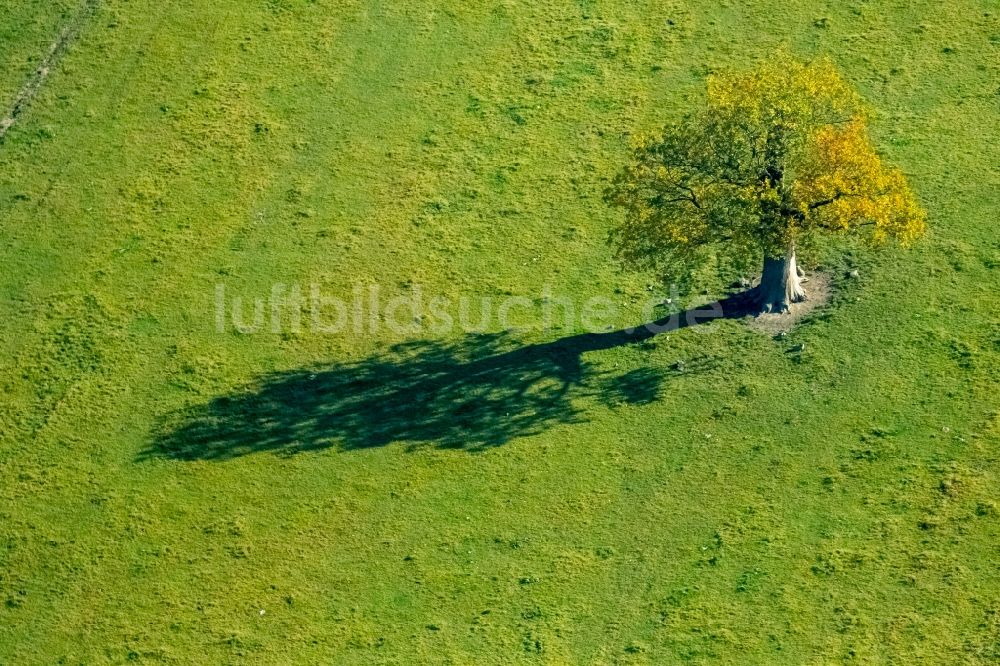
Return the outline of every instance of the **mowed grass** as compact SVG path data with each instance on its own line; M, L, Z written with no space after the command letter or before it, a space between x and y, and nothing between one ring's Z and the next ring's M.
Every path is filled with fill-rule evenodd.
M228 0L197 4L106 0L0 149L0 662L7 663L680 663L994 663L1000 656L1000 437L997 196L1000 181L1000 12L993 2L616 2ZM608 326L638 324L654 277L620 274L604 242L612 217L600 193L626 157L628 133L654 127L696 100L707 72L749 63L782 46L802 56L829 54L877 110L873 129L886 155L905 170L930 213L931 233L915 249L875 255L852 247L821 258L839 278L834 303L784 339L765 338L737 320L673 332L642 344L584 351L564 340L579 330L487 331L491 336L379 330L365 335L215 331L215 285L244 298L267 297L274 283L320 286L349 300L355 284L380 284L385 297L410 293L539 298L545 288L579 300L606 295L620 305ZM59 28L58 5L6 1L2 22L3 92L8 99ZM570 388L558 397L545 391L553 380ZM512 351L491 366L475 359ZM316 374L330 398L309 388ZM178 443L170 432L200 435Z

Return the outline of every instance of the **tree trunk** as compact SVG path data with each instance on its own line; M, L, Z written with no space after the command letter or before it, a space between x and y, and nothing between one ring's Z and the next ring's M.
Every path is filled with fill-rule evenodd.
M760 283L756 289L756 300L761 312L780 313L787 312L792 303L800 302L806 299L806 295L801 283L796 264L794 247L790 247L783 258L765 257Z

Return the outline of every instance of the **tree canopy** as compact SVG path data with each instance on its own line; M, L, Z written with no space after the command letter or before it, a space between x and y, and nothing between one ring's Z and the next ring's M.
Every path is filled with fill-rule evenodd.
M813 242L820 234L857 232L877 246L893 239L907 245L923 233L927 219L901 171L886 164L874 147L867 131L869 112L859 96L827 59L806 63L783 54L747 71L715 75L708 78L705 105L655 133L635 136L632 162L620 173L607 193L607 201L625 209L624 219L611 231L617 254L627 265L659 271L667 279L680 280L713 256L744 267L766 258L794 257L795 246Z

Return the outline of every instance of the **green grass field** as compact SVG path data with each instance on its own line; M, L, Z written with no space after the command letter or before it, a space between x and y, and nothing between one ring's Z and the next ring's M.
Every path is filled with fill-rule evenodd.
M1000 9L993 0L604 1L236 0L190 3L104 0L0 146L0 663L665 664L997 663L1000 658L1000 223ZM411 293L539 298L545 289L577 299L606 296L619 305L608 326L640 324L653 277L620 273L605 241L613 216L601 193L626 159L629 133L654 128L696 102L709 72L748 65L782 46L802 57L829 54L875 109L874 134L887 157L902 167L929 213L930 234L914 248L877 254L847 245L820 258L838 283L832 304L779 340L734 319L664 334L638 345L586 345L564 328L435 333L416 325L407 333L217 332L216 286L245 299L267 296L274 284L317 286L348 300L355 285L379 284L386 297ZM0 97L7 106L77 7L77 3L0 0Z

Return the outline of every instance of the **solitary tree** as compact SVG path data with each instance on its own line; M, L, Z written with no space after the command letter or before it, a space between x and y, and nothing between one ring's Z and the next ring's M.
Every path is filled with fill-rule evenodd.
M759 311L780 312L806 297L796 265L796 249L826 233L862 233L876 246L894 239L906 245L924 233L925 216L900 171L883 163L866 133L866 111L860 98L827 60L804 64L784 55L750 71L709 77L705 108L688 114L656 135L636 137L634 157L606 193L608 201L625 209L624 219L611 233L619 257L627 264L658 271L668 279L681 279L712 258L743 266L762 261L761 281L749 295Z

